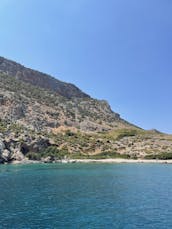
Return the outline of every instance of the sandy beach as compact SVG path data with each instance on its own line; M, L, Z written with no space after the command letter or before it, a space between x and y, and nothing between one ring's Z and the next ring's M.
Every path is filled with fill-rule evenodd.
M123 159L118 158L114 159L78 159L72 160L60 161L63 163L155 163L168 164L172 164L172 160L154 160L138 159L137 160L131 159Z
M123 159L117 158L115 159L72 159L58 160L51 162L46 162L47 163L65 163L63 164L72 163L117 163L115 164L122 163L151 163L168 164L172 164L172 160L159 160L151 159L153 160L139 159L136 160L132 159ZM14 161L11 163L9 164L27 164L42 163L44 164L45 162L41 161L28 160L26 159L27 160L18 161Z

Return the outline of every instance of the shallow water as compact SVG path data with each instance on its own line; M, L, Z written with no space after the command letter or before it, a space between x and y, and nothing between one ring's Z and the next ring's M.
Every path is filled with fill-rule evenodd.
M35 164L31 165L0 165L0 228L14 228L18 229L23 228L105 228L162 228L172 228L172 165L146 164L48 164Z

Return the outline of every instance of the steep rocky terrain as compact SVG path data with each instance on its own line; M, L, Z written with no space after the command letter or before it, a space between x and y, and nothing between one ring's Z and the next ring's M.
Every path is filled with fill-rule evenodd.
M47 90L50 90L58 94L67 98L77 97L78 98L89 98L89 96L81 91L81 90L74 85L72 84L62 82L46 74L25 67L13 61L0 57L0 72L10 76L13 77L18 80L22 80L24 82L29 83L35 86L43 88Z
M122 119L119 114L113 112L107 102L94 99L84 93L74 85L62 82L48 75L27 68L10 60L0 57L0 163L22 160L26 158L37 160L53 161L53 160L65 157L77 158L93 158L120 157L135 158L154 157L154 155L165 155L169 157L172 151L172 137L155 131L144 131Z

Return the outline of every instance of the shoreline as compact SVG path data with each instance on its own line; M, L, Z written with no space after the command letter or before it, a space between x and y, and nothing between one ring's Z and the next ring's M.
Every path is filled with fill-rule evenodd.
M115 159L83 159L69 160L69 163L74 163L74 161L77 163L117 163L115 164L124 163L153 163L168 164L172 164L172 160L166 160L150 159L151 160L147 159L123 159L117 158Z
M133 164L140 163L145 163L162 164L172 164L172 159L170 160L169 160L149 159L124 159L118 158L112 159L108 158L110 159L67 159L52 161L49 162L41 161L27 160L27 159L20 161L14 161L10 163L6 163L4 164L9 164L13 165L18 164L41 164L58 163L66 164L69 163L103 163L114 164L131 163L129 164L135 163Z

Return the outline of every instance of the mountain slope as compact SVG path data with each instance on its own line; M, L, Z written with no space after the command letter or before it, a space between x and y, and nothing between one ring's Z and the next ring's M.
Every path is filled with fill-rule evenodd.
M46 74L25 67L13 61L0 57L0 71L1 73L5 73L10 76L14 77L16 79L21 80L27 83L43 88L47 90L50 90L57 93L58 94L67 98L77 97L78 98L88 98L89 96L81 91L81 90L74 85L73 84L65 83L50 76Z
M59 126L73 127L82 131L105 131L118 128L132 127L133 126L120 118L120 115L112 111L109 105L106 101L100 101L92 98L73 85L62 82L50 76L44 74L24 67L12 61L2 58L0 58L0 113L0 117L6 120L19 123L23 125L28 126L36 131L45 130L51 131L52 130L61 127Z
M78 98L78 97L69 99L65 97L55 94L51 91L45 90L15 79L7 75L0 74L0 115L1 119L16 123L21 124L28 127L28 126L36 131L45 130L49 131L57 128L61 126L73 127L82 131L106 131L112 129L132 126L120 118L119 114L113 112L107 102L103 101L96 100L91 98Z

